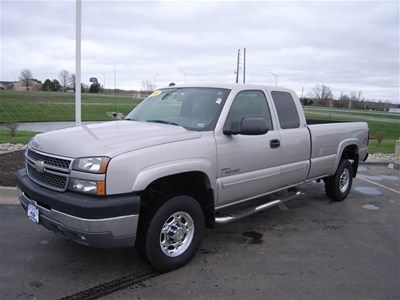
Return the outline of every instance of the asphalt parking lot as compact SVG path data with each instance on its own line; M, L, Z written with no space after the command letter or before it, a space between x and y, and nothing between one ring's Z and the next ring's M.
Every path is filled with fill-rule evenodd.
M200 251L189 265L167 274L159 274L143 262L132 249L110 250L92 249L69 242L27 219L22 208L18 205L0 204L1 278L0 299L53 299L57 298L82 299L102 297L111 299L122 298L236 298L240 299L259 298L316 298L339 299L370 298L388 299L400 297L399 221L400 185L400 172L381 165L363 165L347 200L339 203L329 202L324 193L323 183L309 183L300 188L305 194L295 200L227 225L220 225L214 230L207 230Z

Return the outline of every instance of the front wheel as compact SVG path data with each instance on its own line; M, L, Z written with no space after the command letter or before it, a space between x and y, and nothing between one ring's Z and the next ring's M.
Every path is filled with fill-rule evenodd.
M170 198L158 208L156 207L145 216L149 220L144 220L145 225L142 229L142 235L140 248L142 253L149 262L157 269L162 272L167 272L178 268L189 262L195 254L199 247L203 236L205 225L203 210L197 201L193 198L188 196L183 195Z
M325 183L325 188L326 194L331 200L336 201L343 201L348 195L351 189L353 176L353 170L350 161L346 159L341 161L335 174L334 175L324 179Z

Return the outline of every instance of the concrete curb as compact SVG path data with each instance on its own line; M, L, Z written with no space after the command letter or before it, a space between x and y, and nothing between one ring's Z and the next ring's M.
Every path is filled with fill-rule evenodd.
M14 205L18 205L19 203L19 201L17 193L17 188L15 187L10 187L0 186L0 205L9 204Z
M375 160L377 161L373 160L375 161L367 161L359 163L361 164L368 164L366 165L370 164L374 165L375 164L388 164L392 162L388 160Z

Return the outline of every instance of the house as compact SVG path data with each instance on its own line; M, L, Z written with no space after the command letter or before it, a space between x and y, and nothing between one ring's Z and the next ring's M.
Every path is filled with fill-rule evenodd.
M42 86L42 82L36 79L32 79L29 81L29 85L27 90L25 83L26 82L20 81L18 81L14 83L13 90L18 91L24 91L28 90L32 91L40 91Z

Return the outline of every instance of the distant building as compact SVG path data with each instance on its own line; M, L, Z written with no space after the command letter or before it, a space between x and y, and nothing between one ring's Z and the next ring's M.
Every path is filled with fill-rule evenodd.
M28 90L33 91L40 91L42 86L42 85L41 81L35 79L31 79L29 85ZM13 90L18 91L27 91L25 83L22 81L16 81L13 86Z
M0 81L0 90L11 89L12 89L14 82L10 81Z
M389 112L394 113L400 113L400 108L389 108Z

